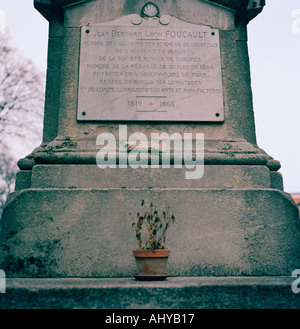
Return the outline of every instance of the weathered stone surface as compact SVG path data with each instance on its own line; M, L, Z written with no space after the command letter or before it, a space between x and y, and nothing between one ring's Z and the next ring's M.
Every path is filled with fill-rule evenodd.
M31 183L31 188L118 188L122 187L131 188L201 188L205 187L214 188L270 188L271 186L269 169L263 166L247 166L225 165L206 165L204 169L204 176L200 179L186 179L185 175L187 171L196 169L189 169L161 168L155 169L149 168L140 168L136 169L130 168L117 170L112 168L101 169L94 165L36 165L33 169L33 173Z
M16 178L15 191L18 191L23 189L27 189L31 187L31 181L32 171L30 170L21 170L23 171L19 171L16 175Z
M184 277L172 277L163 282L138 282L131 278L113 279L105 278L36 279L7 279L6 294L1 295L0 302L0 309L106 309L105 315L109 315L117 309L143 309L143 317L147 318L154 309L170 309L174 310L179 309L300 309L300 295L292 293L291 286L295 278L287 277L272 277L202 277L198 278ZM201 320L197 314L194 322L200 323L203 318L200 312ZM98 323L102 320L103 313L97 313Z
M271 187L272 188L282 190L284 190L283 178L281 173L277 172L270 171Z
M209 25L215 28L227 30L234 30L235 20L234 21L235 13L230 7L223 7L211 4L206 1L201 1L185 0L184 2L180 1L171 1L157 0L156 3L159 7L160 11L160 15L171 15L180 18L185 21L197 24ZM76 6L66 7L65 12L65 27L73 27L88 24L101 23L115 20L120 17L132 14L141 14L141 10L145 2L141 0L113 1L106 0L102 1L91 1L84 4L80 4Z
M129 214L138 211L141 200L154 201L162 205L164 200L169 203L176 218L168 233L167 245L171 250L168 266L169 273L178 276L276 275L285 275L300 267L299 252L300 243L299 228L300 230L298 208L284 193L270 189L113 189L29 189L12 195L4 211L3 224L1 234L0 268L6 271L8 277L124 277L135 273L135 264L131 251L137 246Z
M50 24L49 27L48 54L47 63L47 71L46 92L45 99L43 139L43 143L48 143L54 139L57 135L58 124L59 110L60 86L61 64L62 56L63 34L63 27L61 23L57 19L53 19Z

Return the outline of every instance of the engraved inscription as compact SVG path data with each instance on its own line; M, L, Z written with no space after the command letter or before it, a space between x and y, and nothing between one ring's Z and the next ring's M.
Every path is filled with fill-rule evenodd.
M151 27L138 27L98 26L82 26L81 35L80 68L78 104L78 120L117 120L174 121L223 121L223 99L220 52L218 31L207 27L197 26L193 28L179 28L163 26Z

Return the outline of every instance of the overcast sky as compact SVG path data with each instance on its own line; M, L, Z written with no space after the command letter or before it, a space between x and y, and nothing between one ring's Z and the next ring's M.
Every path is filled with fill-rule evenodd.
M300 192L300 86L300 0L267 0L267 5L262 13L251 22L248 27L249 47L256 127L258 146L264 150L275 159L280 161L282 165L281 173L283 174L285 191L290 192ZM0 0L0 29L6 28L12 36L13 45L22 50L27 58L31 58L41 70L46 71L47 52L48 22L33 8L33 0Z

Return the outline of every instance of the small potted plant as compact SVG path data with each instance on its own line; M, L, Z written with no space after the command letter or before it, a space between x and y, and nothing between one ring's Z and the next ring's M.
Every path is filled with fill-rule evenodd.
M130 213L132 220L132 225L135 230L135 234L138 241L138 249L134 249L133 252L136 262L138 273L133 276L138 280L162 280L169 276L165 271L168 258L170 254L170 249L165 249L166 233L169 227L169 224L175 220L174 215L170 214L170 207L165 201L165 209L160 213L158 212L156 204L152 202L147 206L143 200L141 204L143 211L142 213L138 212L135 219Z

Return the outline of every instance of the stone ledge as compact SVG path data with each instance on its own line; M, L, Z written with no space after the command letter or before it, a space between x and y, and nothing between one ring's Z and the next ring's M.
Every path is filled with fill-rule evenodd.
M111 168L101 169L94 165L36 165L32 171L31 188L117 188L121 187L132 188L230 188L270 188L271 184L269 169L265 166L221 165L206 165L204 169L204 176L200 179L186 179L186 173L190 169L182 168L147 168L149 169L137 168L117 169Z
M289 277L271 277L170 277L166 281L154 282L139 282L131 278L64 278L24 279L18 278L6 280L6 293L0 295L0 309L300 309L300 294L294 294L291 289L291 285L295 278Z

